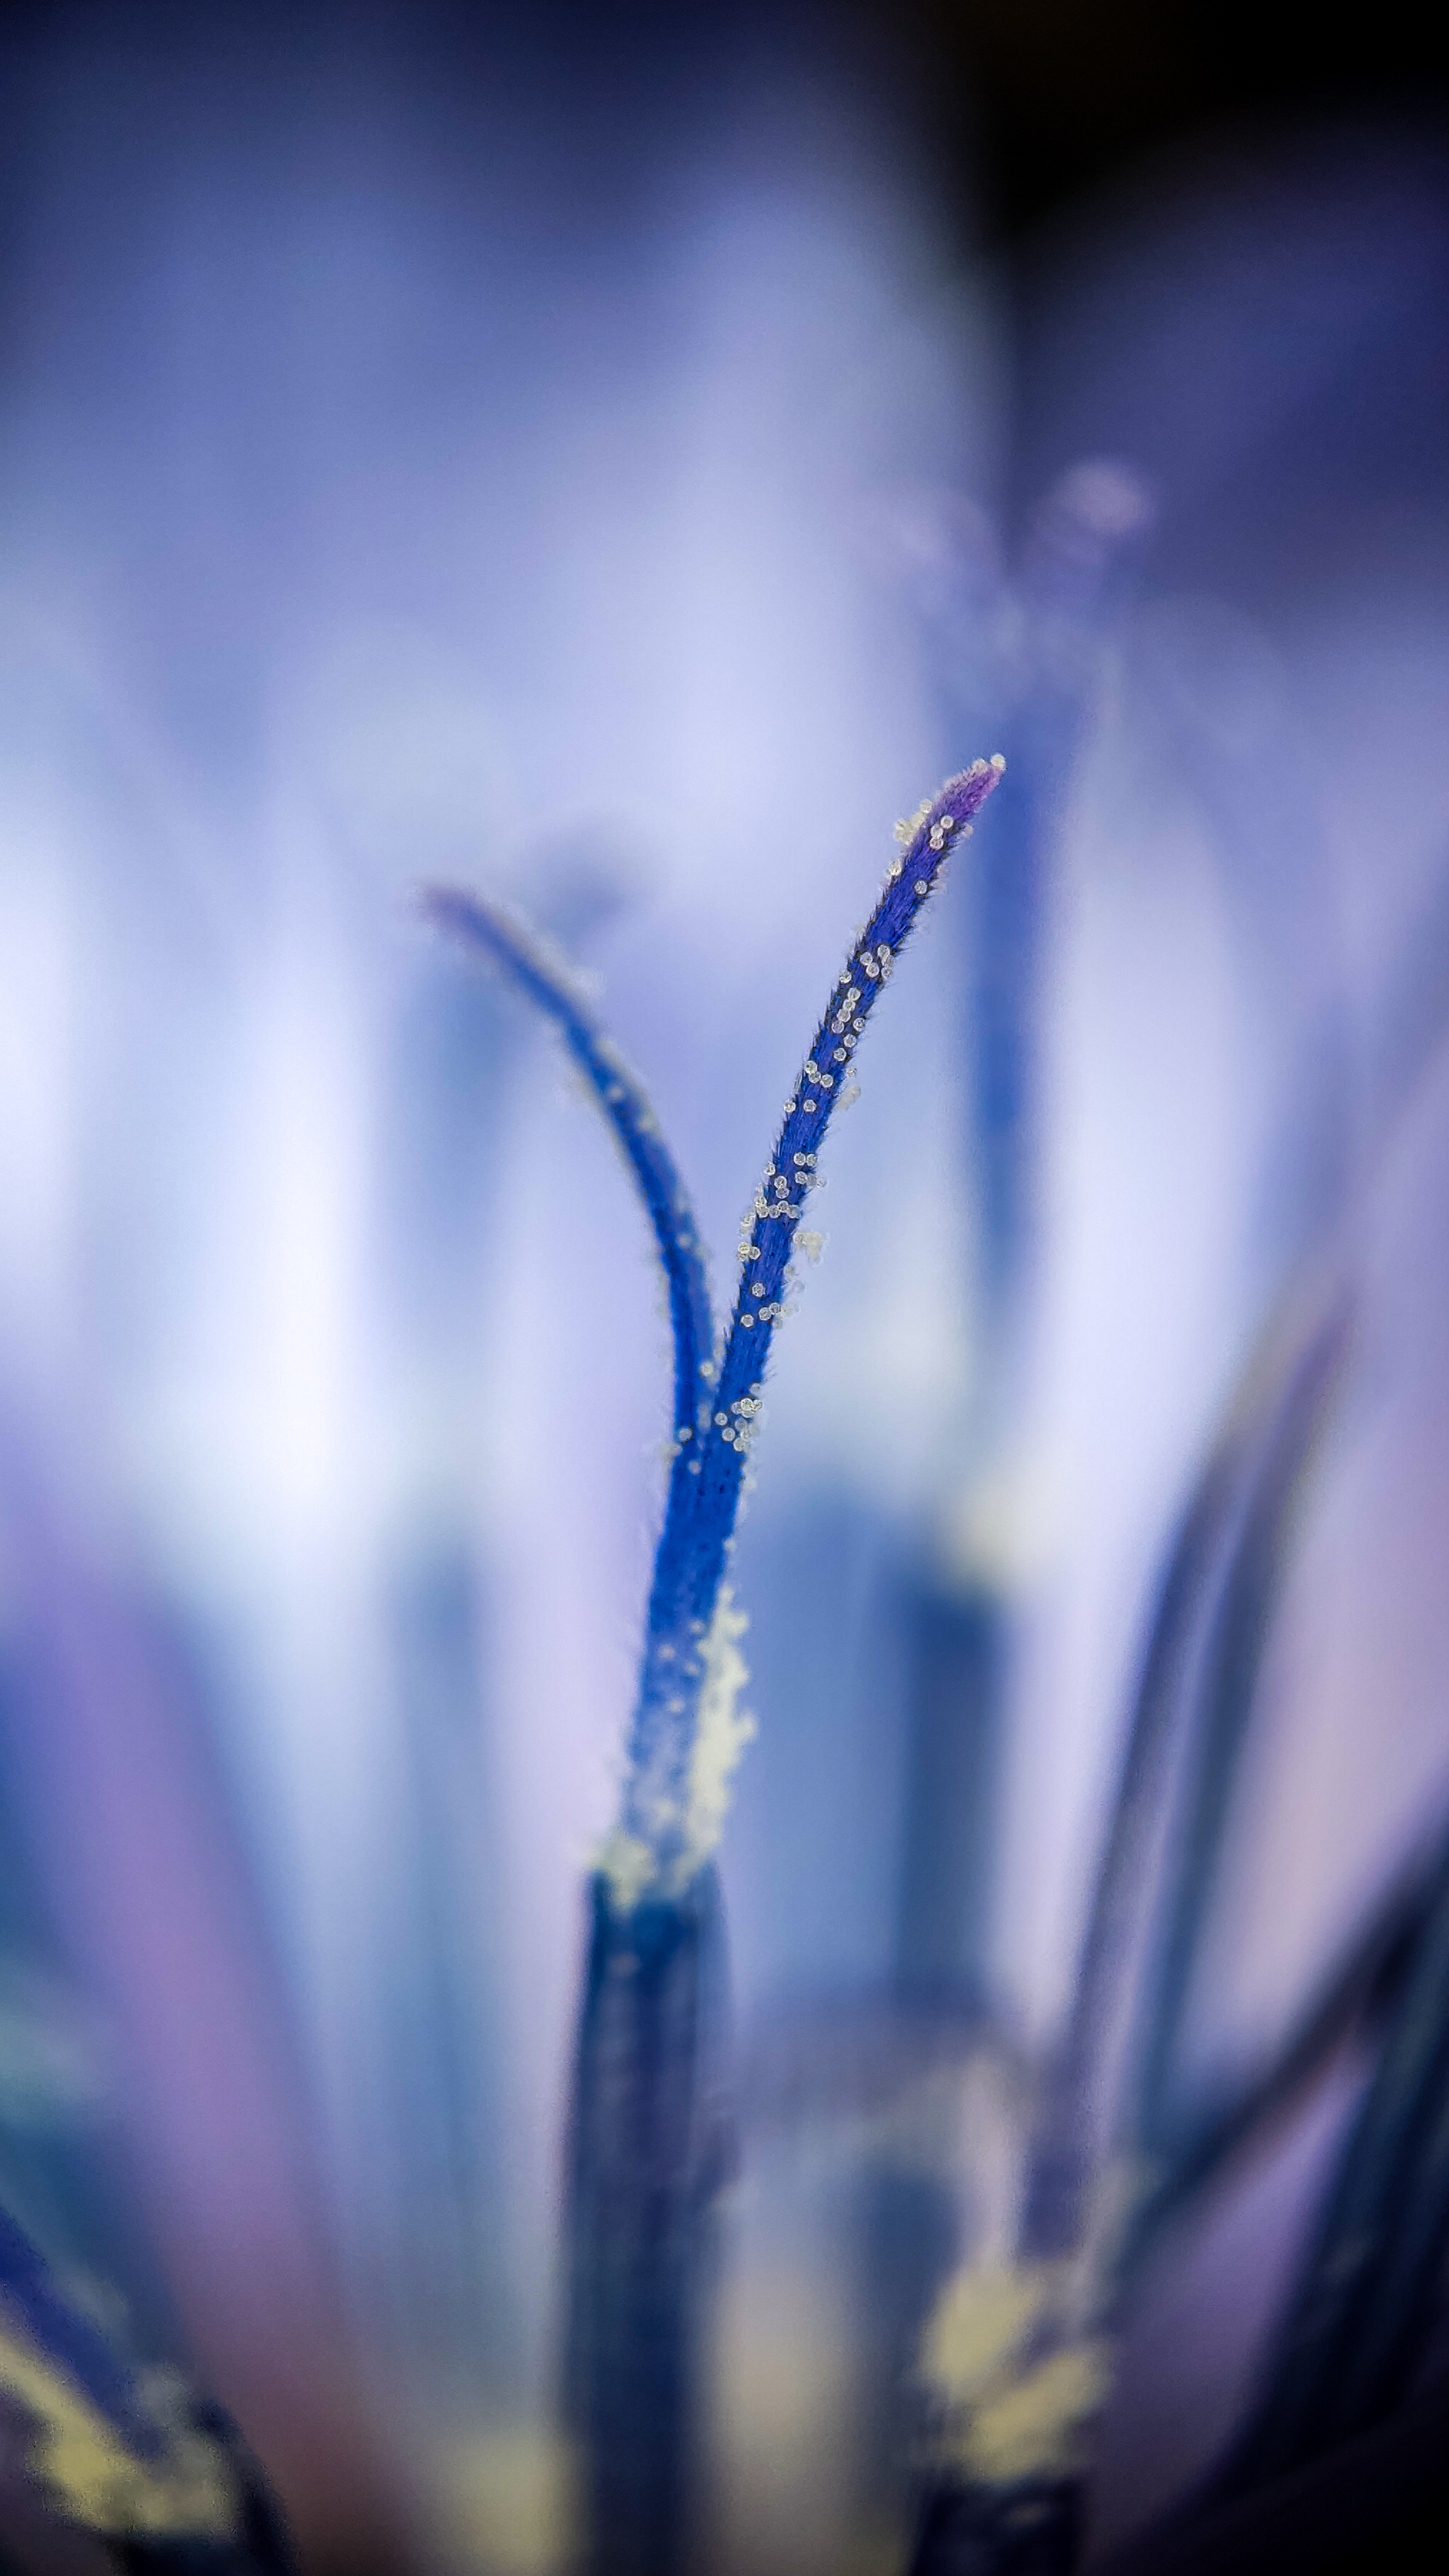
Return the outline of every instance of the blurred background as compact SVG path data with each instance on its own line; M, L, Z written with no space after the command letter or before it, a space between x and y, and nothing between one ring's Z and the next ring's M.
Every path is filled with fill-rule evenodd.
M522 1005L416 923L411 890L444 877L512 898L586 966L694 1189L719 1292L800 1051L907 812L951 770L1003 749L1009 776L891 993L824 1165L826 1254L782 1340L735 1569L757 1725L725 1840L741 2148L722 2233L700 2565L746 2571L903 2568L912 2514L902 2390L931 2299L969 2246L1006 2231L1032 2067L1062 2019L1166 1548L1274 1303L1327 1262L1352 1296L1352 1345L1276 1587L1177 2048L1199 2086L1269 2057L1345 1939L1449 1816L1449 1334L1449 906L1449 100L1393 7L1274 71L1259 14L999 4L809 11L216 5L11 8L0 36L0 2205L135 2364L179 2367L234 2414L284 2502L306 2564L543 2572L568 2563L570 2485L556 2414L561 2143L589 1854L610 1823L662 1479L670 1362L648 1241L607 1140ZM1236 2417L1356 2078L1339 2062L1152 2276L1096 2507L1103 2546L1184 2488Z

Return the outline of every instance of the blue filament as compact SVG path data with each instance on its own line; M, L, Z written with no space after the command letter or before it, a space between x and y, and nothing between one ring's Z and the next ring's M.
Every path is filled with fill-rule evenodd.
M425 917L497 963L559 1029L570 1052L588 1080L622 1148L651 1221L667 1280L675 1359L677 1423L691 1418L702 1364L713 1348L714 1323L699 1233L690 1202L643 1087L595 1017L563 959L554 955L540 936L499 906L461 890L441 887L425 890L419 901Z
M955 843L967 834L1005 767L999 756L951 778L921 814L831 994L791 1096L743 1238L740 1283L720 1355L718 1351L698 1234L689 1203L646 1096L559 959L511 915L471 894L436 887L420 899L427 918L496 962L557 1026L615 1130L651 1219L667 1277L675 1348L675 1411L669 1491L650 1592L639 1692L629 1746L621 1829L648 1857L657 1883L681 1888L690 1871L686 1788L714 1619L776 1323L785 1310L786 1276L815 1174L818 1150L849 1079L852 1059L897 956Z
M680 1416L679 1437L689 1430L685 1477L677 1459L656 1559L641 1683L629 1751L624 1827L667 1863L676 1858L708 1629L714 1616L776 1322L784 1310L787 1269L814 1177L819 1148L848 1080L853 1055L902 945L954 845L970 830L1005 763L982 760L945 784L917 824L832 992L790 1097L774 1149L755 1199L742 1251L740 1279L721 1362L704 1366L692 1424Z

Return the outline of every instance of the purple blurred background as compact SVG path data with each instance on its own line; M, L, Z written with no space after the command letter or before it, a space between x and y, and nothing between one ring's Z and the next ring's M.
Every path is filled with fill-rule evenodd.
M645 1235L605 1140L521 1009L412 922L409 889L447 875L519 901L588 966L693 1185L721 1285L800 1045L890 853L893 819L1056 693L1076 710L1032 885L1021 1231L997 1313L967 1035L985 935L961 872L889 1000L828 1163L827 1253L785 1338L736 1567L758 1723L724 1847L745 2092L715 2359L711 2565L882 2572L902 2563L862 2211L930 2172L948 2259L1010 2199L1012 2110L895 2009L920 1908L918 1662L934 1611L989 1581L1012 1609L996 1730L973 1770L950 1977L1034 2048L1061 2014L1162 1546L1270 1298L1333 1207L1349 1208L1358 1339L1277 1617L1189 2025L1195 2062L1233 2067L1272 2042L1355 1917L1448 1805L1449 1061L1433 1054L1385 1138L1374 1103L1449 861L1449 208L1441 92L1388 18L1274 96L1237 25L1057 11L810 15L227 7L17 11L6 23L0 595L0 2197L145 2357L180 2361L236 2411L315 2562L540 2571L565 2563L568 2467L554 2431L559 2143L588 1854L609 1823L661 1479L668 1355ZM1159 2268L1142 2313L1144 2407L1109 2439L1102 2531L1141 2519L1231 2419L1349 2077L1342 2071ZM1126 569L1094 617L1029 569L1112 537Z

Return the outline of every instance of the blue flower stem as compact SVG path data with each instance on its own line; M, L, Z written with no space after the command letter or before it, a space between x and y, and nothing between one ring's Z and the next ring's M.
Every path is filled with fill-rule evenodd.
M680 1413L668 1508L656 1558L639 1695L630 1743L623 1820L625 1833L654 1854L662 1876L677 1872L685 1847L686 1786L703 1670L703 1646L714 1617L776 1324L785 1310L786 1276L825 1133L849 1081L853 1057L901 949L953 849L967 834L1005 764L984 759L948 782L917 820L835 984L785 1108L783 1122L742 1236L740 1279L720 1362L702 1360L692 1414Z
M711 2204L729 2159L723 2107L724 1933L716 1873L692 1832L689 1780L729 1544L789 1264L825 1135L876 1001L952 847L967 834L1005 765L998 756L954 778L903 832L905 845L830 997L794 1089L741 1242L741 1275L733 1313L717 1356L696 1226L647 1102L560 961L509 916L471 896L437 889L423 899L429 918L495 960L558 1027L617 1133L649 1211L669 1281L676 1359L675 1431L665 1518L655 1564L617 1851L630 1853L627 1887L607 1864L595 1876L573 2086L567 2198L569 2301L566 2335L566 2402L585 2466L590 2576L673 2576L687 2553L693 2402Z
M706 1864L683 1894L644 1898L624 1915L602 1874L592 1882L590 1931L575 2072L568 2177L568 2303L565 2408L582 2453L591 2576L668 2576L687 2560L696 2386L705 2317L713 2204L733 2162L733 2130L721 2081L726 1976L722 1907L714 1869Z
M579 2445L590 2576L669 2576L681 2563L689 2501L694 2386L703 2309L709 2212L727 2154L722 2082L725 1956L722 1908L713 1870L703 1869L686 1890L651 1889L625 1908L602 1870L589 1881L590 1925L573 2074L566 2180L567 2309L564 2345L564 2409ZM617 1136L652 1224L668 1282L674 1338L676 1422L693 1424L697 1390L713 1353L714 1331L698 1229L646 1096L561 959L512 916L476 896L438 889L422 898L429 919L493 961L558 1028ZM686 1445L676 1441L671 1490L688 1484Z

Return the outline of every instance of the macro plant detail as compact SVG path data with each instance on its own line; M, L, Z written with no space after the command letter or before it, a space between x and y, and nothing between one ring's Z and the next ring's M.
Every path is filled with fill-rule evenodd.
M953 778L897 830L901 846L873 912L856 934L784 1108L783 1123L742 1229L738 1289L727 1325L717 1329L712 1315L697 1226L647 1099L562 963L501 909L453 888L429 890L422 907L432 921L500 965L557 1026L613 1127L651 1220L668 1284L675 1362L675 1400L666 1509L655 1558L621 1813L601 1859L619 1908L627 1913L644 1894L680 1896L714 1849L724 1812L725 1784L742 1743L733 1703L744 1669L735 1644L741 1626L725 1578L746 1463L755 1438L775 1328L786 1312L792 1257L819 1249L800 1222L815 1182L819 1149L836 1109L852 1096L851 1063L902 947L956 844L967 837L1006 764L998 754Z
M727 1973L721 1895L713 1864L734 1768L751 1727L735 1708L745 1669L737 1644L745 1622L725 1579L776 1326L787 1311L794 1258L820 1248L802 1225L832 1114L853 1095L852 1061L901 949L955 846L969 836L1006 763L979 758L897 828L899 848L874 911L856 934L786 1102L774 1149L741 1227L739 1286L727 1324L713 1321L696 1219L644 1094L565 965L512 917L469 893L434 888L422 900L431 922L499 965L556 1026L612 1127L651 1222L668 1286L676 1368L666 1507L655 1558L621 1811L595 1867L574 2073L566 2190L567 2288L564 2411L582 2458L589 2565L597 2576L666 2576L686 2560L696 2384L707 2283L711 2208L733 2153L721 2065Z
M1175 25L944 11L666 13L170 9L13 11L0 46L23 137L9 209L0 893L0 2567L108 2576L1178 2576L1193 2567L1418 2565L1410 2518L1449 2524L1449 847L1446 106L1380 20L1265 87L1254 29L1158 79ZM923 808L872 920L896 817L980 752L1005 758L836 1141L867 1021L940 870Z
M1334 1203L1285 1282L1166 1553L1066 2031L1046 2066L1021 2153L1023 2193L1014 2254L945 2281L920 2346L929 2473L916 2576L943 2576L964 2550L983 2566L1076 2563L1097 2419L1111 2387L1123 2311L1159 2228L1313 2072L1346 2026L1393 2009L1411 1958L1409 2005L1427 1980L1432 2009L1407 2009L1284 2332L1282 2362L1220 2486L1250 2489L1272 2460L1312 2457L1311 2410L1334 2422L1349 2327L1366 2302L1356 2277L1330 2314L1318 2275L1343 2275L1339 2241L1383 2181L1375 2121L1403 2175L1413 2245L1441 2243L1443 2192L1409 2152L1439 2079L1413 2057L1419 2025L1439 2029L1434 1873L1395 1895L1281 2054L1232 2101L1178 2105L1172 2080L1179 2023L1297 1502L1342 1377L1353 1309ZM853 1092L853 1056L916 916L1007 764L977 761L897 829L903 847L822 1013L740 1234L737 1294L724 1322L714 1320L696 1218L646 1096L563 961L513 916L469 893L435 888L422 901L433 924L494 962L555 1025L612 1126L650 1220L667 1284L675 1362L667 1496L653 1574L621 1809L594 1871L569 2136L566 2413L585 2463L589 2564L597 2576L666 2576L688 2561L689 2483L713 2201L734 2154L721 2065L726 1978L722 1897L712 1861L750 1721L737 1715L744 1619L726 1580L745 1471L758 1431L774 1327L789 1310L796 1260L819 1249L803 1223L829 1118ZM1408 2294L1367 2326L1385 2405L1402 2391L1426 2327ZM1440 1013L1419 994L1414 1032L1390 1095L1410 1092Z

